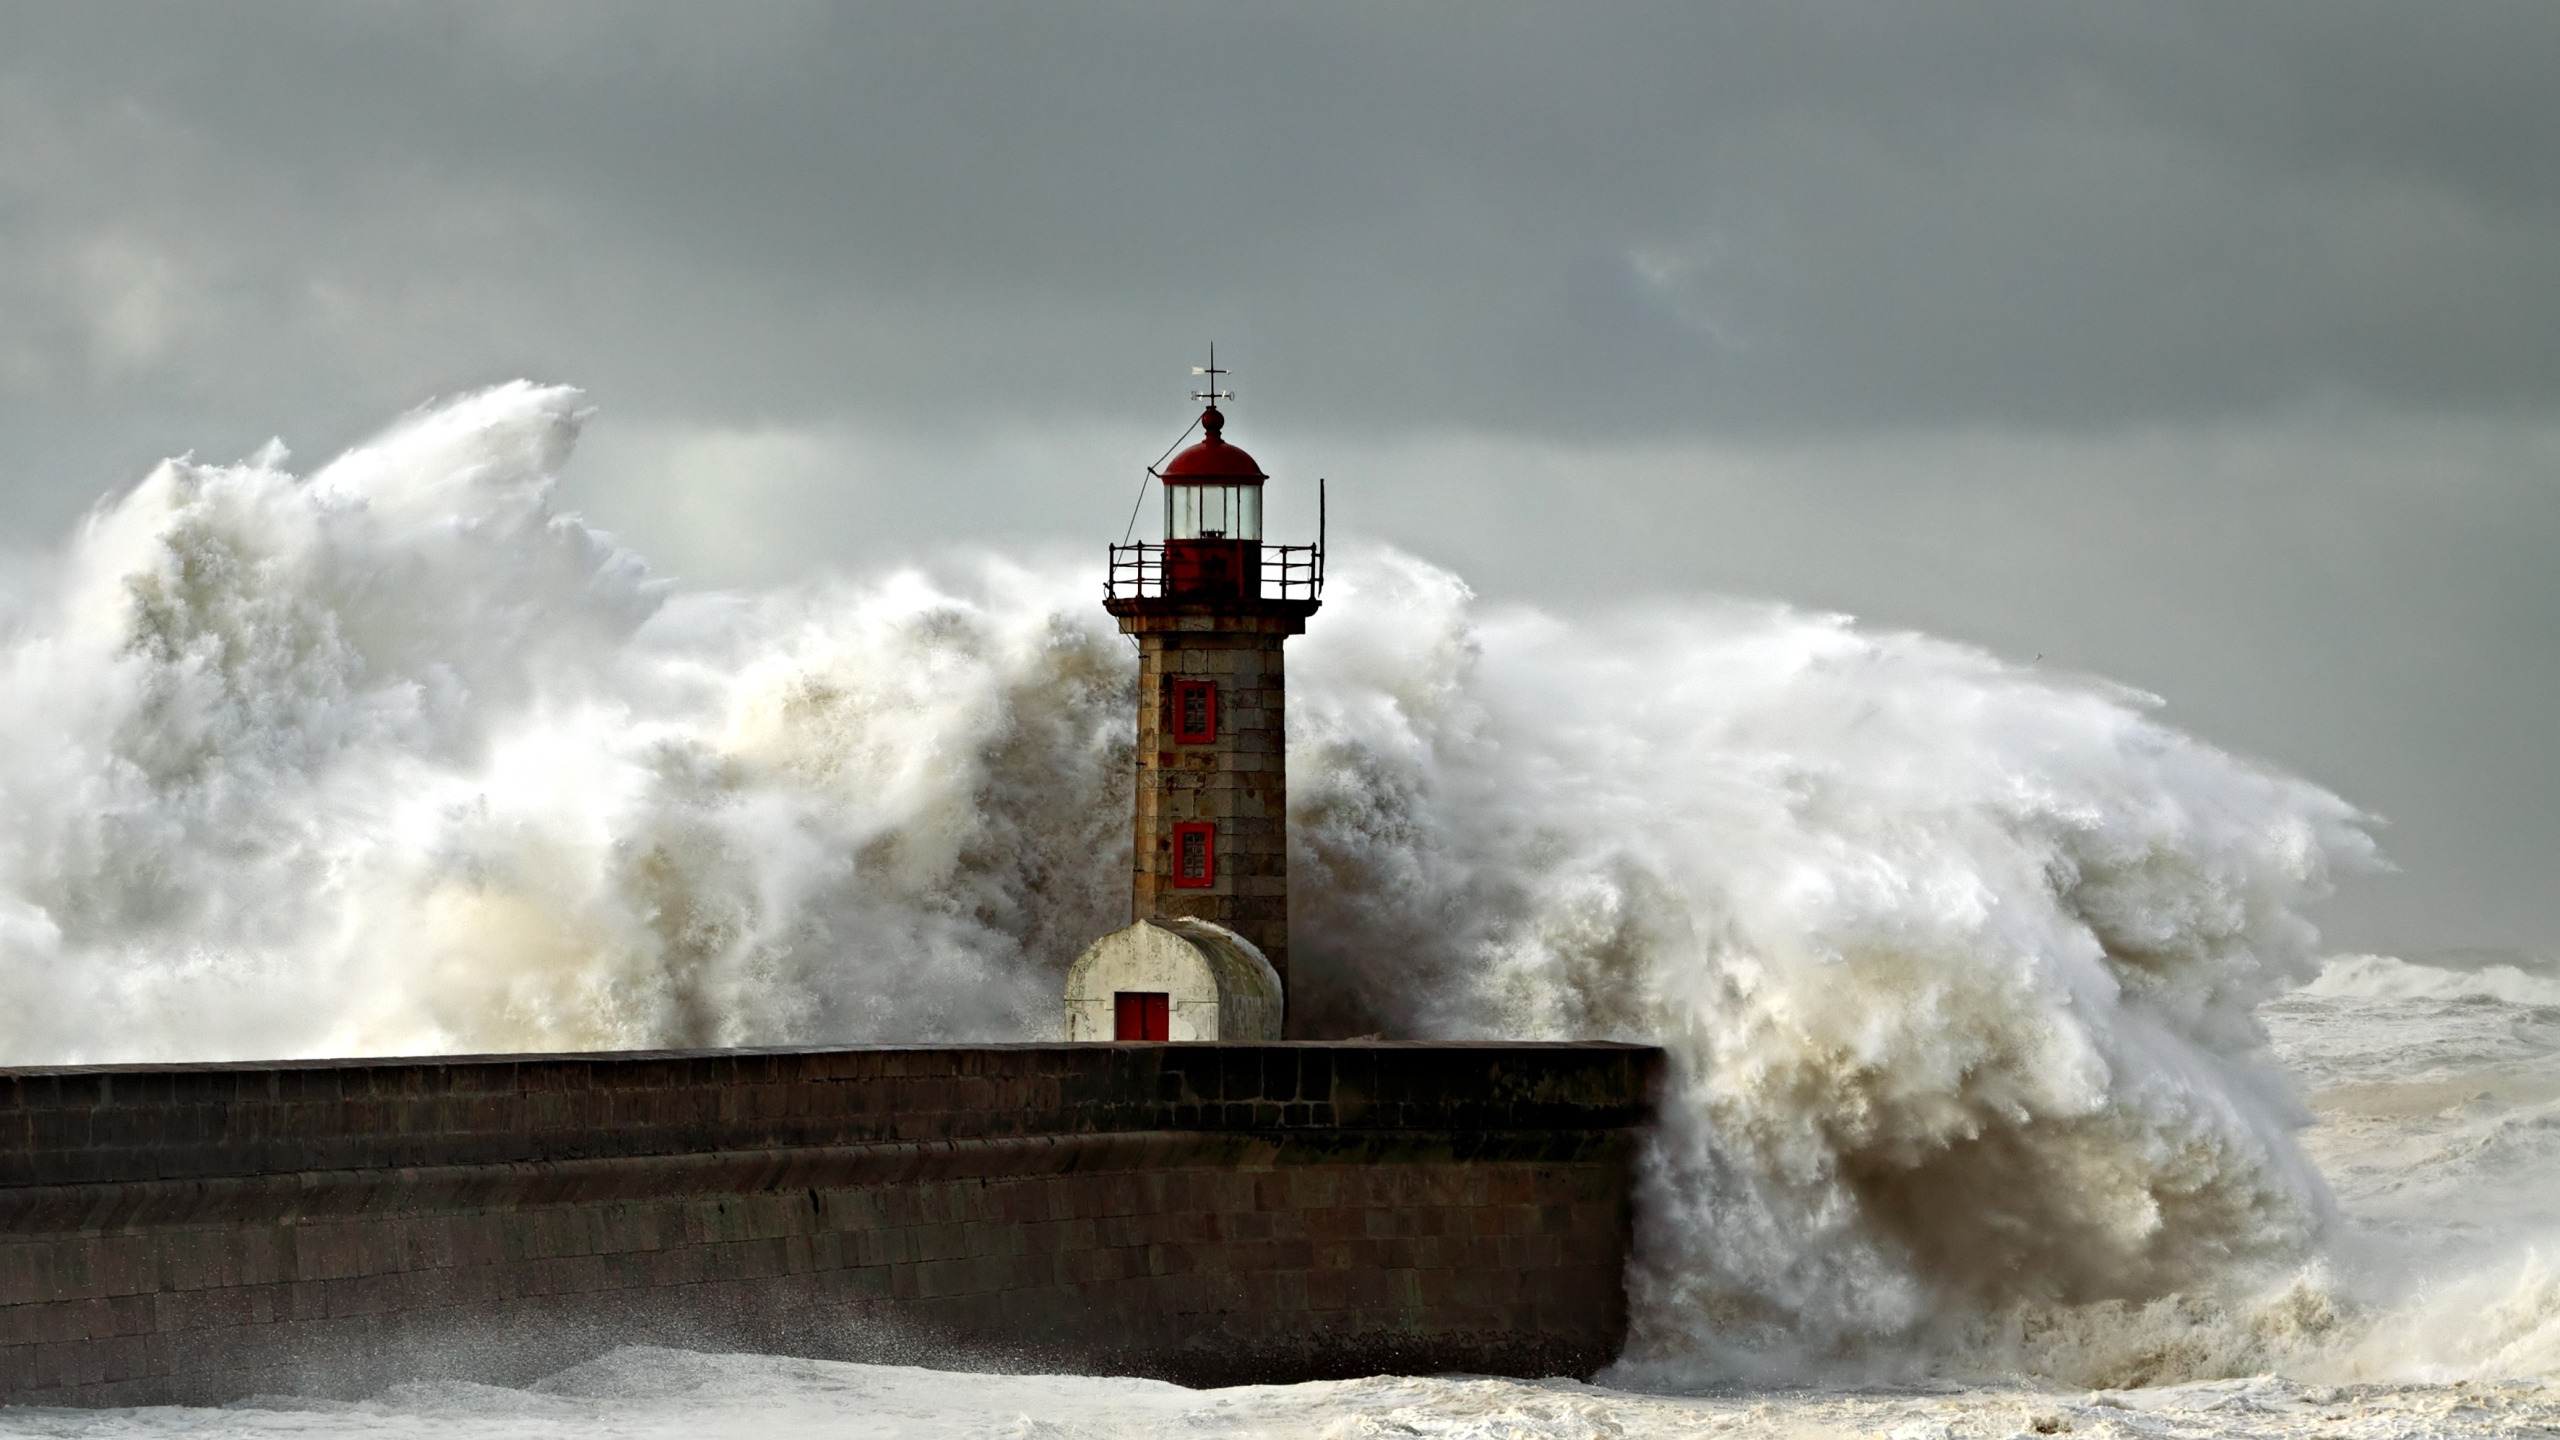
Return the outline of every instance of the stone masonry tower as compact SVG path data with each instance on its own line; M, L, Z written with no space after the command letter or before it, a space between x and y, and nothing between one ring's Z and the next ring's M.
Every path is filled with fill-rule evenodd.
M1322 529L1314 546L1266 546L1261 539L1265 476L1250 455L1225 440L1213 357L1201 440L1157 471L1164 503L1163 542L1112 547L1106 606L1139 647L1133 920L1198 918L1235 932L1260 950L1284 986L1289 971L1283 645L1319 607L1323 573Z

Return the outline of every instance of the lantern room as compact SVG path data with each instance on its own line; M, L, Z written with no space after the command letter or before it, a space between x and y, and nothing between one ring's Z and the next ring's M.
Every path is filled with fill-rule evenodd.
M1257 598L1260 591L1263 486L1267 478L1248 452L1223 440L1224 416L1213 404L1200 417L1205 439L1180 453L1156 475L1164 490L1164 583L1168 596L1195 599Z
M1261 540L1262 487L1267 479L1249 453L1223 440L1224 416L1212 405L1200 417L1206 439L1178 454L1158 475L1164 486L1165 540Z

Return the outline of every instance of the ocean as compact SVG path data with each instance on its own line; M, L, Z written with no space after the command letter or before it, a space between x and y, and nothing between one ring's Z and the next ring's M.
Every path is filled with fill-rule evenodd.
M2144 693L1780 604L1693 599L1570 618L1487 601L1425 559L1346 542L1322 614L1289 652L1294 1024L1309 1035L1629 1039L1664 1046L1674 1077L1643 1162L1627 1353L1593 1384L1415 1376L1202 1393L1122 1378L957 1375L769 1357L625 1349L523 1389L421 1382L356 1402L260 1396L220 1410L0 1411L0 1429L31 1433L1097 1435L2492 1435L2560 1429L2560 968L2535 957L2337 955L2319 937L2318 902L2383 861L2352 802L2176 730ZM1085 576L989 557L748 594L688 591L559 505L558 480L584 418L574 391L513 384L430 407L307 473L277 447L230 466L175 460L108 502L0 601L0 1055L26 1063L1054 1037L1062 969L1087 940L1125 920L1133 662Z

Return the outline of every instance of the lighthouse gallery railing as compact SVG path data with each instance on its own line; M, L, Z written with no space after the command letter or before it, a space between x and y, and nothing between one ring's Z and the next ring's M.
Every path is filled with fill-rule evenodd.
M1260 548L1259 599L1320 600L1324 581L1324 548L1321 544L1293 545L1264 544ZM1141 542L1109 546L1110 561L1106 582L1106 599L1166 599L1166 545Z

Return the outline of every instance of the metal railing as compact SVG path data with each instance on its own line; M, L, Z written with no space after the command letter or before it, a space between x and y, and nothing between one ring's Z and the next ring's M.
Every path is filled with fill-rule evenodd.
M1261 599L1320 601L1324 580L1324 548L1321 544L1295 545L1261 544L1256 565L1248 561L1249 574L1242 586ZM1166 545L1141 542L1109 547L1110 560L1106 580L1106 599L1156 599L1193 597L1168 592ZM1215 598L1205 591L1198 598Z
M1260 578L1265 598L1305 600L1320 600L1324 579L1324 547L1320 544L1298 546L1264 545Z

